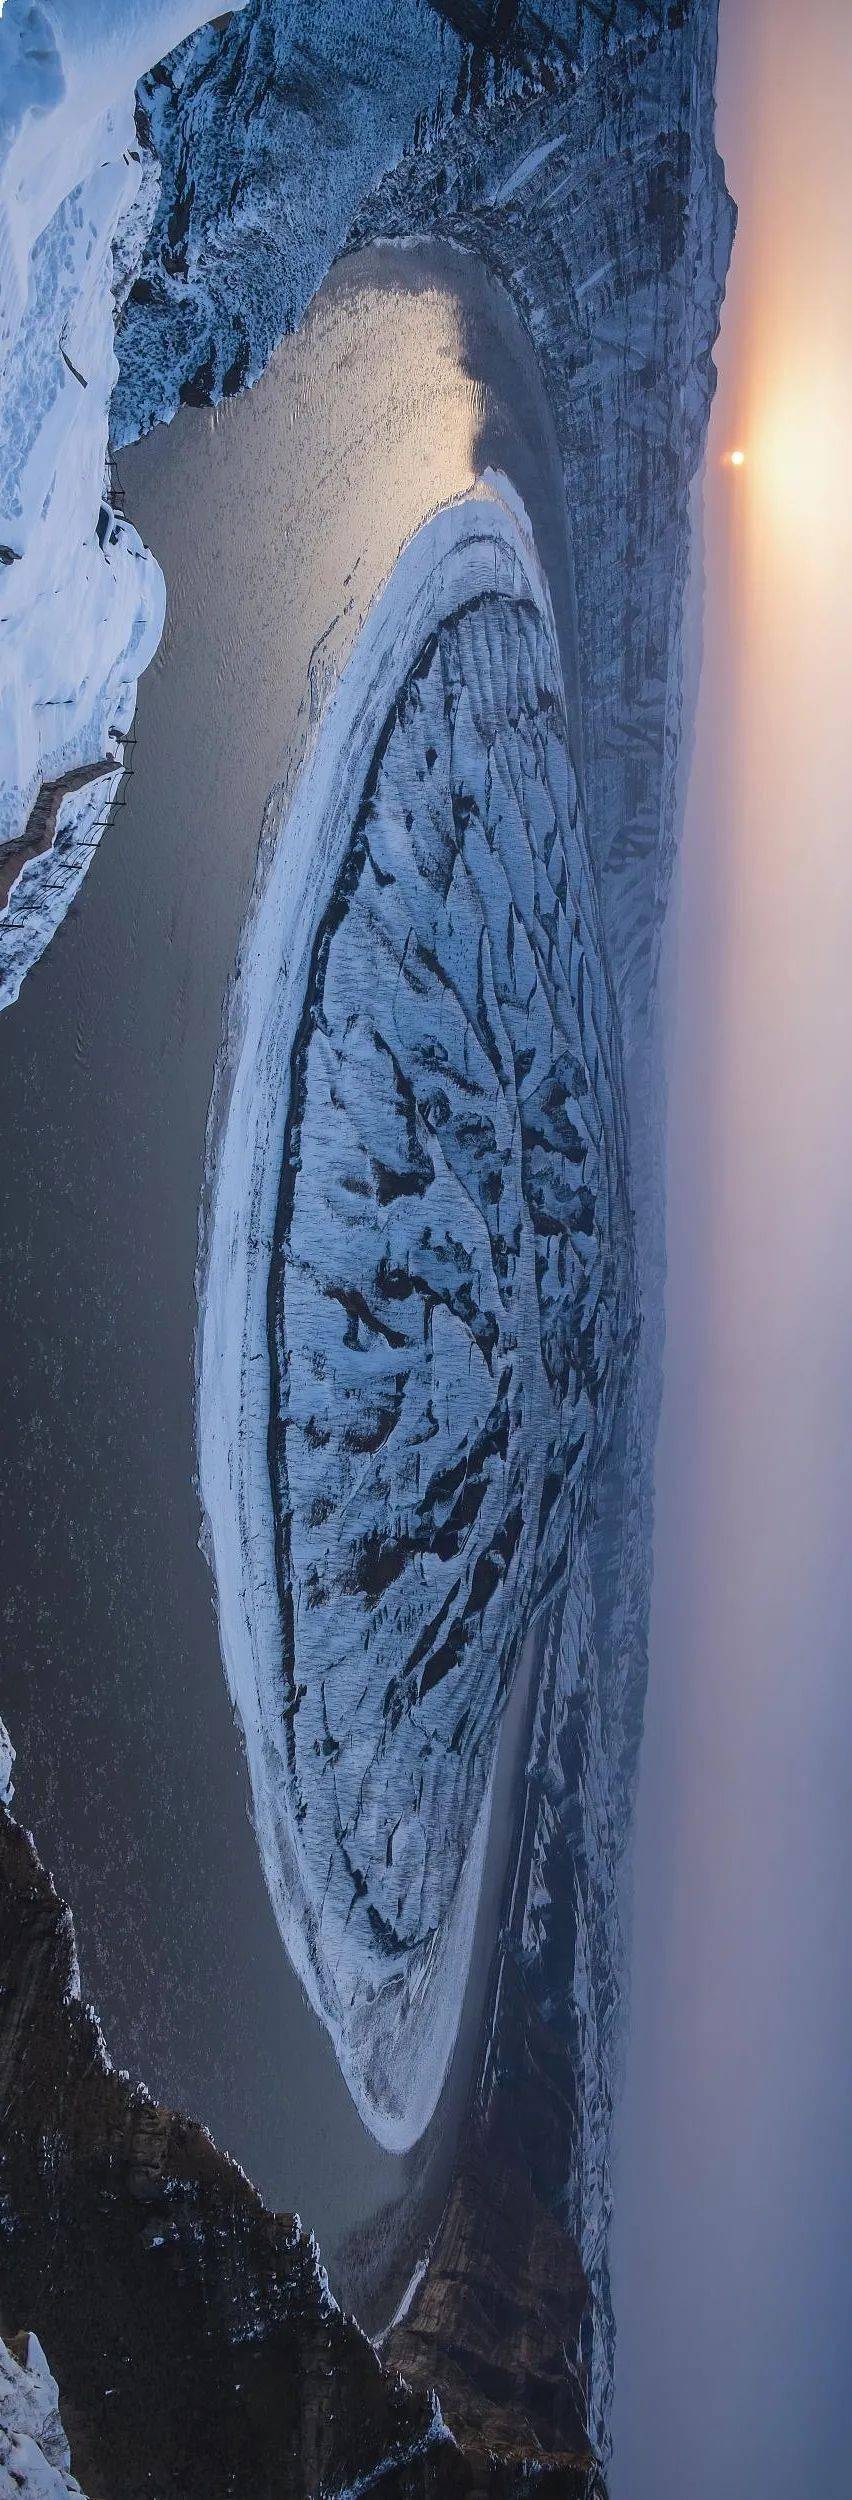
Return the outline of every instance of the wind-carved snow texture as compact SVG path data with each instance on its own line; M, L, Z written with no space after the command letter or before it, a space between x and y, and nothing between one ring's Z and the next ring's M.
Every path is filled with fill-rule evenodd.
M300 1866L316 1989L369 2122L403 2140L426 2123L444 2068L423 2103L423 2063L437 1988L457 1988L440 1949L486 1798L499 1719L534 1612L562 1581L574 1517L609 1425L625 1310L622 1124L610 1013L565 722L560 668L548 623L531 601L483 596L438 626L403 684L380 742L336 889L316 935L294 1059L268 1306L272 1390L269 1450L275 1512L289 1812Z

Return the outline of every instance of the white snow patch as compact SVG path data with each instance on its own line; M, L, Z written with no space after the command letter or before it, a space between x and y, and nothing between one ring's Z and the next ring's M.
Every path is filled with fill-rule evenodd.
M13 1793L13 1767L15 1759L15 1750L4 1722L0 1718L0 1803L7 1805L11 1804Z
M409 2313L417 2293L427 2274L431 2256L431 2247L416 2262L401 2298L392 2316L385 2327L373 2337L374 2348L380 2352L388 2337Z
M12 2349L0 2339L0 2500L82 2500L81 2488L71 2472L69 2447L60 2418L58 2388L36 2335L26 2332L12 2340Z

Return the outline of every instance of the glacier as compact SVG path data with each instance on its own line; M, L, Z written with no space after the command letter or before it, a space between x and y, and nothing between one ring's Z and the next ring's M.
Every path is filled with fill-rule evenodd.
M222 16L205 0L8 0L0 15L0 621L7 659L0 695L0 1009L13 1003L74 899L109 821L132 759L137 682L159 646L166 608L163 572L124 513L112 453L184 403L215 398L258 377L280 336L296 326L347 235L362 197L413 144L427 144L463 86L471 49L430 0L364 0L354 13L343 0L242 0Z
M437 516L409 544L360 636L302 776L238 970L237 997L249 1003L219 1084L229 1107L211 1167L199 1355L199 1461L225 1657L246 1740L265 1871L287 1946L331 2032L360 2112L381 2141L401 2151L425 2129L439 2095L461 2016L499 1722L530 1627L564 1581L590 1480L608 1437L623 1348L633 1324L621 1074L547 587L517 498L499 481Z

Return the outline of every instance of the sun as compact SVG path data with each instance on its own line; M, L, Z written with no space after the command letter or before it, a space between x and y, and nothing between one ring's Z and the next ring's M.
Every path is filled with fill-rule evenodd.
M740 469L745 465L746 455L742 448L735 448L725 455L726 464L736 469Z

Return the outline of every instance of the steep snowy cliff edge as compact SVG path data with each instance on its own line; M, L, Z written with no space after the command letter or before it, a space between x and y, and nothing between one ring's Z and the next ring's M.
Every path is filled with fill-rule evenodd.
M58 2411L58 2390L37 2337L25 2329L7 2343L0 2338L0 2500L82 2500L79 2484L71 2472L70 2449Z
M118 788L133 716L138 675L152 657L162 629L166 593L159 567L110 499L107 414L117 372L114 337L116 311L138 263L159 187L154 157L137 142L134 83L156 54L191 34L210 10L203 0L46 0L8 0L0 16L0 635L4 649L0 692L0 1006L10 1004L73 898Z

